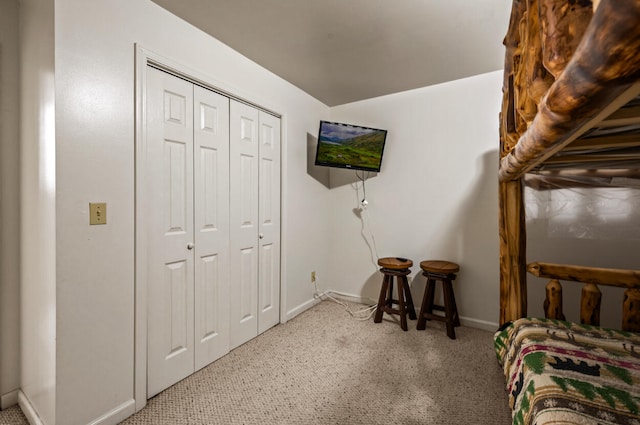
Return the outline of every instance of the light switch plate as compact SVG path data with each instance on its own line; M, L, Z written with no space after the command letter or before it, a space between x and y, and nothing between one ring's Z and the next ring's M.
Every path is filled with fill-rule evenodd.
M89 203L90 211L90 225L101 225L107 223L107 208L106 203Z

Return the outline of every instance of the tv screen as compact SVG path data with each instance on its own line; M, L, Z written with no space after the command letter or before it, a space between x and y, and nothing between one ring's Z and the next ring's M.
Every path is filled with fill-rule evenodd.
M383 130L347 124L324 121L320 121L319 135L315 161L315 165L379 172L380 170L387 131Z

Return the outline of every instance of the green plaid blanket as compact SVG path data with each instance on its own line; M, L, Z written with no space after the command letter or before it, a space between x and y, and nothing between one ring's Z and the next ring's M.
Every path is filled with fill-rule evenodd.
M528 318L514 321L501 329L494 336L496 354L506 379L506 384L514 425L542 425L553 424L608 425L619 424L640 425L640 334L625 332L555 320Z

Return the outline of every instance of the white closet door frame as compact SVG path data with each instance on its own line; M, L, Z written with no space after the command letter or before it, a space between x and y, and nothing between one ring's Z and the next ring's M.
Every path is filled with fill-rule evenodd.
M233 98L247 102L241 97L235 96L236 87L230 86L198 71L191 69L180 63L136 44L135 49L135 261L135 286L134 290L135 302L134 381L135 410L139 411L147 405L147 307L148 303L147 292L147 234L144 224L147 216L151 213L150 206L145 204L145 171L146 134L147 136L145 102L147 82L146 67L151 65ZM286 322L286 290L280 292L280 322ZM284 267L286 259L280 258L281 284L286 280ZM281 242L286 231L286 225L282 220L281 231ZM281 188L282 203L287 193ZM283 160L280 167L283 172L287 166ZM284 135L280 143L284 143Z

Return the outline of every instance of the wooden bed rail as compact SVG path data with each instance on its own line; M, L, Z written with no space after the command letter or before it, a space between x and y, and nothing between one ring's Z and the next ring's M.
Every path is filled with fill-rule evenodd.
M640 271L557 264L535 262L527 265L527 271L534 276L551 279L546 286L546 296L544 304L545 317L552 319L565 320L562 303L562 287L559 280L583 283L581 298L580 321L584 324L599 326L600 322L600 314L601 294L598 285L626 288L624 294L621 330L636 332L640 332Z

